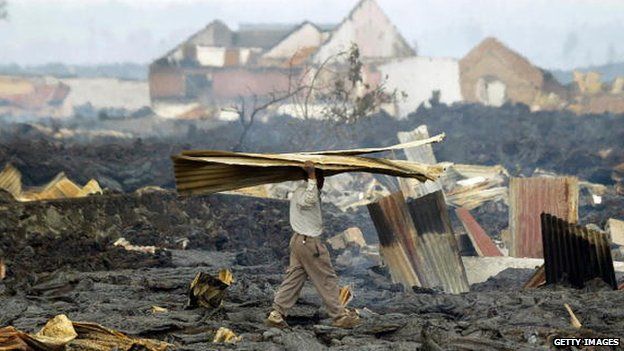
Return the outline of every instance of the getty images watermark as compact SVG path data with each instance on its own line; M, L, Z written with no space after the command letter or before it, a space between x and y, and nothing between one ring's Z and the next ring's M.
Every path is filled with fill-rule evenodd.
M620 346L620 338L570 338L556 337L558 338L553 338L552 342L554 347L561 346Z

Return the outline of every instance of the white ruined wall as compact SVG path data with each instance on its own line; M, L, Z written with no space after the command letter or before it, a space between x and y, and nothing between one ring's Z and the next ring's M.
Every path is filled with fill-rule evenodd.
M225 64L225 57L226 49L225 47L203 46L196 46L196 59L198 63L202 66L223 67Z
M393 90L404 91L409 96L403 101L399 99L397 112L399 117L403 117L417 109L420 104L428 101L431 97L433 91L440 90L441 94L440 101L446 104L450 104L454 102L462 101L462 98L459 79L459 68L458 61L453 59L444 58L413 57L395 61L378 66L382 78L387 76L386 86L388 90Z
M405 42L397 29L383 12L374 0L364 0L352 11L351 15L342 22L333 32L327 42L320 47L314 58L315 63L321 63L331 56L344 51L348 49L352 42L358 44L361 56L365 58L379 58L402 57L414 55L413 51Z
M305 23L296 31L291 34L262 56L265 58L290 58L300 49L308 47L319 47L323 40L323 34L317 28L317 27L309 23Z

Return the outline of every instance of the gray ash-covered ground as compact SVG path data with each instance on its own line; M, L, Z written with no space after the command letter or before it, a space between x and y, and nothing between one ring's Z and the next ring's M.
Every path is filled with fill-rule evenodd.
M3 203L1 247L8 266L9 277L0 283L0 325L11 325L26 331L36 331L51 317L63 313L73 320L94 322L134 335L165 340L182 350L218 350L222 349L281 350L361 349L366 350L436 350L435 345L452 350L543 350L553 335L597 335L624 338L624 294L600 286L582 291L560 287L524 290L518 288L533 273L529 270L504 271L496 278L473 286L470 293L451 295L424 289L414 292L404 292L379 270L345 263L333 256L342 285L350 284L355 296L351 306L362 310L363 324L351 331L330 327L319 298L309 283L288 319L292 327L283 331L269 328L262 324L286 267L288 235L287 202L226 195L180 198L168 192L153 192L144 194L111 194L80 199L35 203ZM199 270L215 274L220 268L231 268L236 281L228 290L223 308L217 310L185 309L189 283ZM112 241L122 235L135 244L152 245L169 249L155 255L128 253L112 257L110 266L102 265L102 255L123 249L112 247ZM342 214L328 207L327 235L361 222L360 214ZM215 331L224 325L244 338L235 345L211 344ZM584 325L580 332L571 328L563 303L569 303ZM178 249L179 238L190 238L187 250ZM154 313L151 306L165 307L169 312ZM80 234L72 234L80 227Z

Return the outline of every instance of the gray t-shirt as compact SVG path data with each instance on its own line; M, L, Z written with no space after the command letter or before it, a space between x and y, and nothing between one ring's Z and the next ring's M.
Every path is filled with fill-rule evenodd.
M316 180L309 179L307 183L302 183L293 193L290 204L290 223L293 230L297 233L312 237L316 237L322 234L323 228L323 224L321 210L320 192L318 189Z

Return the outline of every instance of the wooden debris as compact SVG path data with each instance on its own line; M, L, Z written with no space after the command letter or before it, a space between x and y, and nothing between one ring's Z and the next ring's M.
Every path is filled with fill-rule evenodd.
M582 325L579 320L574 313L569 304L565 303L564 305L566 309L570 316L570 321L572 326L576 329L580 329L582 326Z
M478 255L483 257L504 256L499 249L483 229L476 221L467 209L463 208L456 209L456 213L465 228L472 243Z
M545 284L546 282L545 271L545 267L546 266L542 265L541 266L537 268L533 274L529 279L523 286L523 288L536 288Z

